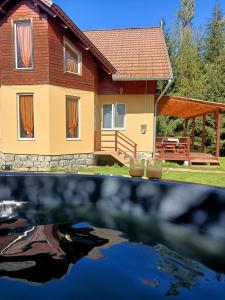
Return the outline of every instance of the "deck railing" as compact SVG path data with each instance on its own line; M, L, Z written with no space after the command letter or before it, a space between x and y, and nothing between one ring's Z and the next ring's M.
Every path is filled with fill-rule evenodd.
M163 160L175 160L186 161L190 161L190 138L188 137L164 137L158 136L156 139L156 159Z
M136 158L137 148L137 144L121 132L119 131L105 131L97 130L96 132L95 130L94 141L94 151L114 151L122 153L127 156L131 157Z

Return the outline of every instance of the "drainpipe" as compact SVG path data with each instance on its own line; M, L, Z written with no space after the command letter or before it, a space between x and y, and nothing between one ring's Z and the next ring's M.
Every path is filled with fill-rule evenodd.
M172 83L173 81L174 80L170 79L169 78L168 83L165 88L156 100L155 102L154 109L154 122L153 139L153 159L155 159L156 151L156 136L157 114L157 106L160 100L167 91Z

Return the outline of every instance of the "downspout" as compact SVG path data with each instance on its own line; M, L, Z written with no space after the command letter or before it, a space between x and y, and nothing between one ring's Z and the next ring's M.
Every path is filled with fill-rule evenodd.
M153 159L155 159L156 151L156 137L157 121L157 106L159 102L165 93L166 93L173 81L173 79L169 79L168 82L168 83L162 92L156 100L154 106L154 122L153 139Z

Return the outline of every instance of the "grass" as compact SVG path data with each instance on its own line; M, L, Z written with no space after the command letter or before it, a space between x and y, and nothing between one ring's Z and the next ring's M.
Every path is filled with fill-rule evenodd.
M193 169L193 172L180 171L184 168L184 167L174 163L167 163L164 165L168 168L177 168L182 169L178 171L171 171L169 170L167 174L162 179L194 183L212 185L212 186L223 187L225 188L225 174L221 174L213 173L213 171L225 171L225 158L221 158L221 166L213 169L208 168L204 168L204 170L210 169L212 173L207 173L195 172L196 168ZM87 168L83 168L79 170L80 173L101 174L108 174L118 176L129 175L129 169L125 167L121 167L114 165L115 166L93 167ZM192 169L188 167L191 171Z

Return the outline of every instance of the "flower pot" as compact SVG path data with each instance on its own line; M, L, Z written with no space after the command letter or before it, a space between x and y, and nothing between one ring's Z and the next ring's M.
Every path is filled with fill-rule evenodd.
M146 174L147 178L152 179L161 179L162 177L162 170L158 169L160 168L156 168L150 167L152 168L147 168Z
M138 177L140 178L144 176L144 168L130 168L129 172L130 176L134 177Z

